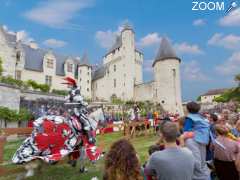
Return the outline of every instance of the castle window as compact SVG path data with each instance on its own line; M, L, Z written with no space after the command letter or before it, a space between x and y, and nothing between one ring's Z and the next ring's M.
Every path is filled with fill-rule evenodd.
M73 72L73 64L69 63L67 63L67 72Z
M89 88L87 88L87 92L89 92Z
M82 79L80 77L80 83Z
M88 85L89 84L89 80L87 80Z
M166 102L163 100L160 102L163 104Z
M173 73L173 76L176 77L176 69L172 69Z
M116 65L114 65L114 72L116 72Z
M90 75L90 72L87 72L87 75Z
M52 76L50 76L46 75L45 78L45 84L49 85L50 87L52 84Z
M47 59L47 67L49 68L53 68L53 59Z
M16 56L16 61L19 62L20 62L21 56L21 51L17 51Z
M81 72L81 68L79 71L80 75L82 71Z
M17 80L21 80L21 71L17 70L15 73L15 79Z
M116 88L116 79L114 79L114 88Z

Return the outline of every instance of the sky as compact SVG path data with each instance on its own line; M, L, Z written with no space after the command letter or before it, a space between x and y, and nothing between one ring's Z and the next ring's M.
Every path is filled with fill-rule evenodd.
M50 49L63 54L73 56L82 56L86 51L92 64L102 64L102 58L114 42L116 36L120 31L123 24L128 23L133 26L135 33L136 46L144 53L144 62L143 67L144 81L148 81L152 80L153 72L151 65L155 57L161 41L162 37L167 37L171 42L181 60L181 66L182 96L184 101L189 100L194 100L200 95L211 89L232 87L237 85L233 80L235 74L240 73L240 1L236 1L239 6L228 13L226 13L231 1L229 0L211 0L212 3L205 10L205 5L211 1L205 0L193 0L180 0L163 1L157 0L47 0L0 0L1 5L0 18L0 24L10 32L21 32L23 41L27 43L34 41L42 48ZM224 10L217 10L217 3L224 3ZM203 9L201 10L192 10L196 3L195 9Z

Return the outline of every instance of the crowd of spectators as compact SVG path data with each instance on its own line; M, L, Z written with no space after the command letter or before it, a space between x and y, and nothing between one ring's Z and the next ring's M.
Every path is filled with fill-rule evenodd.
M120 139L111 146L110 151L106 154L104 180L134 180L132 179L160 180L239 180L240 168L240 115L232 110L224 109L222 111L212 112L200 112L200 105L194 101L187 104L187 113L185 117L171 118L163 118L160 123L159 130L159 141L155 144L149 147L149 159L144 165L140 165L137 153L129 141L125 139Z

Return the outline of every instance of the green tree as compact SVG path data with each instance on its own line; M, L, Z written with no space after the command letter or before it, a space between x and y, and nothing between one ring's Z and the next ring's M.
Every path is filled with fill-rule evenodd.
M197 99L197 101L201 101L201 96L198 96Z
M236 74L238 75L235 75L234 80L237 82L239 87L240 87L240 74Z

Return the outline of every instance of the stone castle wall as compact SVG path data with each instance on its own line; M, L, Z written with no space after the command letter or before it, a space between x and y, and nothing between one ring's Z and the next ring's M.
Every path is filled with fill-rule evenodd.
M39 92L33 91L24 91L18 88L13 86L0 83L0 106L8 107L9 108L15 110L19 110L22 97L25 100L32 101L36 101L39 99L51 100L64 101L64 97L62 96L46 93Z

